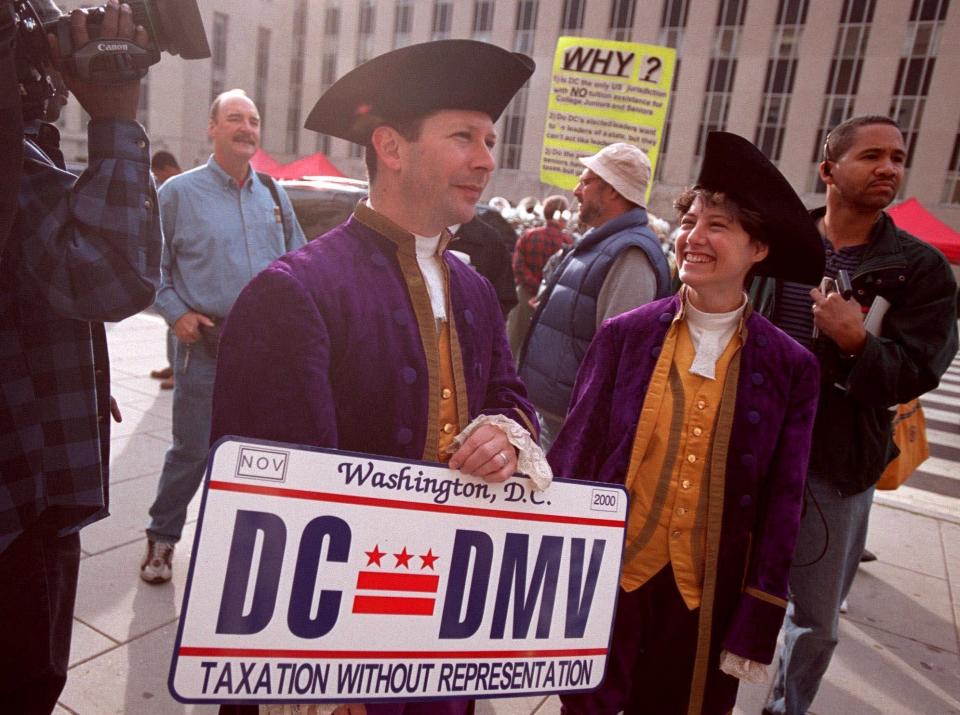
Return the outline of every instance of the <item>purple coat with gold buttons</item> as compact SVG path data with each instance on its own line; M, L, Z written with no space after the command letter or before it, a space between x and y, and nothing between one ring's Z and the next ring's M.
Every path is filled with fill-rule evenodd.
M350 219L321 237L279 259L253 279L238 298L226 322L221 339L213 408L212 441L228 434L412 459L437 460L440 394L437 331L427 289L417 264L414 237L361 203ZM487 281L447 251L443 256L451 331L451 349L460 428L481 413L506 415L536 433L535 415L515 371L496 294Z
M706 712L725 712L734 706L737 681L718 670L721 649L757 662L771 663L786 604L788 575L799 525L812 428L819 390L819 373L814 355L748 307L742 330L743 345L730 365L715 429L706 533L706 559L697 656L691 693L699 693ZM679 296L653 302L606 322L595 338L579 371L569 414L548 457L556 476L624 484L644 397L668 329L681 305Z

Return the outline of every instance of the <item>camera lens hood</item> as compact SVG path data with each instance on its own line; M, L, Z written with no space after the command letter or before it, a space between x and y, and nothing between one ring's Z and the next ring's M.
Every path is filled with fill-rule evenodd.
M178 55L185 59L198 59L209 58L211 54L198 5L196 0L148 0L148 8L157 31L157 41L161 49L174 55Z

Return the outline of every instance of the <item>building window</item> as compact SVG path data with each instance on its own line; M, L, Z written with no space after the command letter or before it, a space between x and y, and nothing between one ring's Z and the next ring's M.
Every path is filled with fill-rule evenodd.
M517 6L513 51L529 55L533 53L538 11L538 0L519 0Z
M411 37L413 18L413 5L412 0L397 0L395 9L394 28L394 48L404 47L411 44Z
M260 115L261 141L266 129L268 76L269 76L270 38L270 29L258 26L256 50L255 85L254 99Z
M562 33L575 35L582 32L585 12L586 0L563 0L560 29Z
M225 90L225 84L227 53L227 44L229 16L215 11L213 19L211 38L211 85L210 96L211 102L221 93Z
M715 28L715 39L708 67L708 74L704 97L704 103L699 126L692 169L693 178L699 173L700 163L707 135L710 131L725 130L737 65L737 51L748 0L720 0Z
M436 40L448 39L450 35L453 8L452 3L447 0L435 0L433 8L431 39Z
M763 95L754 142L773 163L779 162L786 128L786 121L798 63L798 49L806 18L809 0L779 0L779 4L772 48L767 64Z
M303 95L303 84L305 53L305 35L307 24L307 0L298 0L294 11L292 32L293 48L290 69L290 96L287 113L285 152L295 154L299 152L299 144L301 125L301 107Z
M324 36L329 39L338 37L340 30L340 8L336 5L329 5L325 8L324 21Z
M630 41L632 33L636 4L636 0L613 0L611 11L609 27L609 38L613 40L622 41ZM671 0L667 0L668 5Z
M358 32L356 62L357 66L371 59L373 50L373 40L375 29L375 18L376 4L375 0L360 0L358 23ZM349 142L348 157L355 159L363 157L363 146Z
M689 10L689 0L665 0L660 20L659 45L675 48L676 52L676 59L669 103L658 154L655 179L659 180L662 176L663 168L666 163L666 157L668 149L677 87L680 74L683 37L687 22Z
M940 35L950 0L913 0L906 33L906 38L899 62L888 115L896 119L901 128L907 150L906 169L910 169L917 138L934 69ZM901 183L901 191L905 189L906 180Z
M321 61L320 94L326 91L337 79L338 53L341 14L339 5L334 2L328 2L324 11L323 33L324 37ZM319 133L316 140L316 150L329 155L331 148L331 136Z
M500 167L507 169L520 169L524 132L529 90L529 86L526 82L507 107L503 123L503 136L500 153ZM538 12L538 0L518 0L513 50L526 54L532 54Z
M825 186L820 179L818 169L826 136L833 127L852 116L875 6L877 0L844 0L837 32L833 56L827 80L818 128L814 143L808 180L808 190L817 193L825 193Z
M373 39L375 28L375 21L376 5L375 0L360 0L359 7L358 35L357 42L356 65L359 65L372 58L373 44Z
M474 5L474 10L472 32L473 39L489 42L492 38L492 33L494 13L494 4L493 0L475 0Z
M958 128L953 147L948 167L943 194L941 199L942 203L949 204L960 205L960 128Z

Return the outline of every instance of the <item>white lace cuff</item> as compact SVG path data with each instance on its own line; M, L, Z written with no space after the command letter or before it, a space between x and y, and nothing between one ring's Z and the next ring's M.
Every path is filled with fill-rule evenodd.
M502 415L490 415L482 414L477 417L453 439L454 446L447 450L452 452L459 448L479 426L489 424L499 427L505 432L511 445L517 449L518 455L518 462L517 471L528 476L538 490L544 490L552 483L553 474L542 449L536 442L531 434L519 423Z
M720 656L720 669L725 673L745 682L756 684L761 684L767 682L767 665L741 657L724 650Z

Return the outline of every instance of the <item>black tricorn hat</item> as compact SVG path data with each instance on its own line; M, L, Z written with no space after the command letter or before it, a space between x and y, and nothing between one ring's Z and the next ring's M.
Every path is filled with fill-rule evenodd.
M471 40L442 40L407 46L376 57L358 66L336 81L319 99L306 121L305 128L365 145L377 126L413 120L441 109L460 109L484 112L496 121L509 102L534 71L535 65L532 59L522 54L510 52L492 44Z
M708 134L703 162L696 185L712 191L723 192L739 205L760 215L762 219L762 235L754 237L764 241L769 247L768 257L755 268L758 274L811 285L818 285L824 273L825 255L820 235L812 218L787 180L756 146L741 136L732 133L715 131Z

